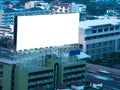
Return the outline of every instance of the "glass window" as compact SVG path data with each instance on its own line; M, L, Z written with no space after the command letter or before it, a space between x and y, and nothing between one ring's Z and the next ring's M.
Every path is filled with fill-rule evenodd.
M88 44L87 47L88 50L90 48Z
M118 43L120 43L120 39L118 39Z
M90 40L90 37L85 37L85 40Z
M119 26L115 26L115 29L118 30L119 30Z
M92 33L96 33L98 31L96 30L92 30Z
M101 44L103 48L105 46L105 42L103 42Z
M108 30L108 28L106 28L105 27L104 32L107 32Z
M98 29L98 32L102 32L102 29Z
M99 43L96 43L95 46L97 49L99 47Z
M87 29L85 30L85 34L91 34L91 30Z
M92 44L92 48L95 48L95 44Z
M111 26L110 31L113 31L114 29L114 27L112 27Z

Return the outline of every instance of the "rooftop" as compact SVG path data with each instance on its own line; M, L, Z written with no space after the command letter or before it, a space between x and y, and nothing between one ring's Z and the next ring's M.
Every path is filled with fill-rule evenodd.
M92 27L93 28L95 26L100 26L111 25L115 25L120 24L120 20L118 19L95 19L97 20L93 20L81 21L79 24L80 28L88 29ZM92 22L91 23L91 21L92 21Z
M68 63L70 64L74 62L78 62L79 60L89 58L89 56L82 52L81 52L79 47L78 46L74 47L76 46L72 47L74 46L63 46L59 47L53 47L39 48L27 50L15 52L5 51L7 50L2 50L1 55L1 56L5 56L9 55L9 57L13 58L10 60L4 58L0 58L0 62L2 63L11 64L17 64L20 68L24 68L24 69L29 71L30 70L36 70L40 68L41 67L46 67L45 64L45 59L46 55L57 55L55 56L61 58L61 62L64 64L68 64Z

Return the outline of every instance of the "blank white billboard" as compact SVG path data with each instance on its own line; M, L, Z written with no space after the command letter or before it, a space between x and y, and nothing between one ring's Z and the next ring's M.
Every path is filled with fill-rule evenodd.
M69 14L59 14L45 15L27 16L18 16L17 19L17 27L16 45L16 49L17 51L20 50L36 48L45 47L54 46L58 46L67 44L71 44L78 43L78 39L79 25L79 14L77 13L73 13Z

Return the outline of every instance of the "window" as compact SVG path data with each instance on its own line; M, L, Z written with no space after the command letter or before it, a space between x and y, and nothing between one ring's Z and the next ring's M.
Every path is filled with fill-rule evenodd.
M98 31L96 30L92 30L92 33L96 33Z
M108 28L106 28L105 27L104 32L107 32L108 30Z
M96 49L95 52L97 55L100 51L100 49Z
M95 44L92 44L92 48L95 48Z
M118 39L118 43L120 44L120 39Z
M102 45L100 43L96 43L95 46L97 48L98 48Z
M114 29L114 27L112 27L111 26L110 31L113 31Z
M119 30L119 26L115 26L115 29L118 30Z
M90 37L85 37L85 40L90 40Z
M102 42L101 45L103 48L106 44L106 42Z
M102 29L98 29L98 32L102 32Z
M90 48L88 44L86 48L89 49Z

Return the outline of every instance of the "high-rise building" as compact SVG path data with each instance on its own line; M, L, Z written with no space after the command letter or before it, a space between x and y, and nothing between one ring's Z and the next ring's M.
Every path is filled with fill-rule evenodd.
M85 59L89 57L87 56L81 52L80 51L78 48L74 47L75 48L66 46L61 48L56 47L52 48L53 47L47 48L33 49L29 50L21 51L15 54L14 61L12 60L2 60L3 64L4 62L3 71L3 89L1 90L41 90L38 88L44 87L48 88L48 90L51 88L53 89L55 86L63 84L69 87L74 82L79 82L84 83L86 78L85 73L86 60ZM77 88L76 90L78 90Z
M83 52L84 52L90 55L95 59L100 58L102 58L103 54L106 53L112 52L115 51L120 51L120 22L119 24L120 20L118 19L103 19L101 20L89 20L81 22L80 21L79 32L80 32L79 35L79 43L82 44L83 44Z

